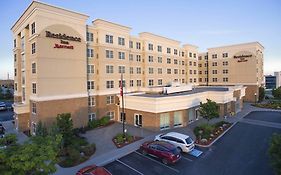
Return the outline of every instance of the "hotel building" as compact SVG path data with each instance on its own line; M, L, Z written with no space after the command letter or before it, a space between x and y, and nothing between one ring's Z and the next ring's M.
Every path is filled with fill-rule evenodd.
M198 55L198 47L188 44L183 45L178 41L147 32L141 33L137 36L130 36L131 28L99 19L94 20L90 26L86 22L89 16L39 2L33 1L22 15L11 28L14 37L15 97L14 110L15 114L16 128L22 131L30 130L34 134L37 123L41 121L48 126L54 122L58 113L71 113L75 128L87 126L88 121L106 116L115 121L120 121L119 85L124 84L126 121L129 124L156 130L185 126L199 117L198 108L201 102L205 102L207 98L216 101L220 107L220 116L229 115L230 112L239 112L243 105L243 98L247 97L247 92L251 93L256 91L248 90L250 85L257 87L262 84L257 75L262 73L262 57L263 47L257 43L210 49L204 54ZM229 74L229 82L223 82L220 75L217 81L208 83L204 80L215 78L209 74L199 74L213 68L199 65L205 63L210 64L209 54L220 54L228 51L227 59L218 56L216 59L221 68L217 71L223 71L223 61L228 60ZM163 94L163 88L168 84L172 84L174 89L192 87L185 91L171 94ZM212 85L212 87L199 87L199 85ZM236 70L237 67L243 68L243 71ZM125 76L121 83L121 74ZM204 59L197 59L204 55ZM236 65L239 60L244 61ZM239 78L239 76L246 76L246 78ZM244 68L240 65L247 64ZM243 87L245 82L248 87Z

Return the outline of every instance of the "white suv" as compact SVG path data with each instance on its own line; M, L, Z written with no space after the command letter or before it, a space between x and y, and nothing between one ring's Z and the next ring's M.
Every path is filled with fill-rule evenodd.
M165 141L170 143L176 146L180 151L188 153L189 152L193 150L195 145L194 144L194 140L193 142L192 138L187 135L182 134L180 133L174 132L170 132L166 134L160 134L156 136L154 140L157 141Z

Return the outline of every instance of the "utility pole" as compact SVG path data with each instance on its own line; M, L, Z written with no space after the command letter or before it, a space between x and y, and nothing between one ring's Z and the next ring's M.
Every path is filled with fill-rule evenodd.
M121 74L120 90L120 94L122 101L122 110L121 114L122 122L123 134L123 138L125 138L125 119L124 104L123 89L123 71Z

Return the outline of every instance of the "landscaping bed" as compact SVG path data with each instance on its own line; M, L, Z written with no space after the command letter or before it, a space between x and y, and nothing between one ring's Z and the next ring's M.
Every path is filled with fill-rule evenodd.
M195 143L200 146L200 145L205 146L209 145L210 144L217 138L226 130L233 124L228 122L222 121L211 125L207 124L203 124L198 126L194 128L194 133L196 137L196 139Z
M272 109L281 110L281 101L270 101L270 102L262 104L263 103L252 104L253 106L263 108L267 108Z
M142 137L134 136L132 136L127 133L125 134L125 138L124 138L122 133L120 133L116 135L112 140L115 145L117 148L121 148L136 141L143 139Z

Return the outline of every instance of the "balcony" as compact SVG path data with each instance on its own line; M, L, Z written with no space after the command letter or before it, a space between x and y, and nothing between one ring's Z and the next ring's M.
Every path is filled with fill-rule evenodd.
M13 106L15 114L19 114L28 113L30 112L29 104L24 103L20 102L16 102L18 103L14 103Z

